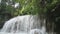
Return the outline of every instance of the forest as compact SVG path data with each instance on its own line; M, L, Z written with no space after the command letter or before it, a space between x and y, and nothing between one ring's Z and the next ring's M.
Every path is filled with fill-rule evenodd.
M40 19L46 19L46 31L49 32L54 31L52 32L57 32L57 34L60 34L60 0L0 0L0 30L3 26L5 21L9 20L9 19L19 15L38 15L42 18Z

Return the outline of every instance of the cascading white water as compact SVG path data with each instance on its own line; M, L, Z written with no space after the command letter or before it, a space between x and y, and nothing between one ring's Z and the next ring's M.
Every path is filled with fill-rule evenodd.
M41 28L41 22L40 24L41 21L38 16L34 15L26 15L22 16L18 16L11 19L5 22L5 23L2 29L1 30L0 34L46 34L45 30L45 26L42 26Z

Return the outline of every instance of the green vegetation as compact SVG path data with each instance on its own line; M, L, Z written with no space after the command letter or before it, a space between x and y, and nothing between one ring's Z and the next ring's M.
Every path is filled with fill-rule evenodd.
M33 14L31 15L36 15L36 14L40 15L44 15L41 17L45 17L47 22L49 22L49 24L52 24L53 21L55 24L55 25L59 23L60 17L60 9L59 11L60 7L59 8L60 4L60 0L1 0L0 7L0 23L4 23L4 22L12 17L14 17L20 15L28 15L26 14L30 15ZM13 6L17 3L20 4L16 7ZM56 22L56 20L57 20L57 21Z

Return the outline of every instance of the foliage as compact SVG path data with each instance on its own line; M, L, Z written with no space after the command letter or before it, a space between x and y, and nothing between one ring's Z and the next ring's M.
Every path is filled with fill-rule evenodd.
M35 15L35 14L43 15L47 17L49 16L50 17L51 14L50 13L54 11L54 12L57 12L55 10L56 5L60 3L60 0L2 0L0 4L0 22L3 21L10 19L11 17L18 16L18 15L25 15L28 14L29 15L29 14ZM19 3L19 6L16 8L14 7L16 3ZM9 4L8 6L7 4ZM56 15L55 13L54 15ZM48 15L48 16L45 15ZM50 15L49 15L50 14Z

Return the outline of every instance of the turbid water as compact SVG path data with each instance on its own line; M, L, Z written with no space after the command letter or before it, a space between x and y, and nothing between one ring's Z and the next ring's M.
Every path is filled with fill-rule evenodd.
M25 15L23 16L19 16L9 19L11 20L6 21L3 27L0 32L0 34L46 34L45 26L42 26L41 28L41 21L39 17L35 15Z

